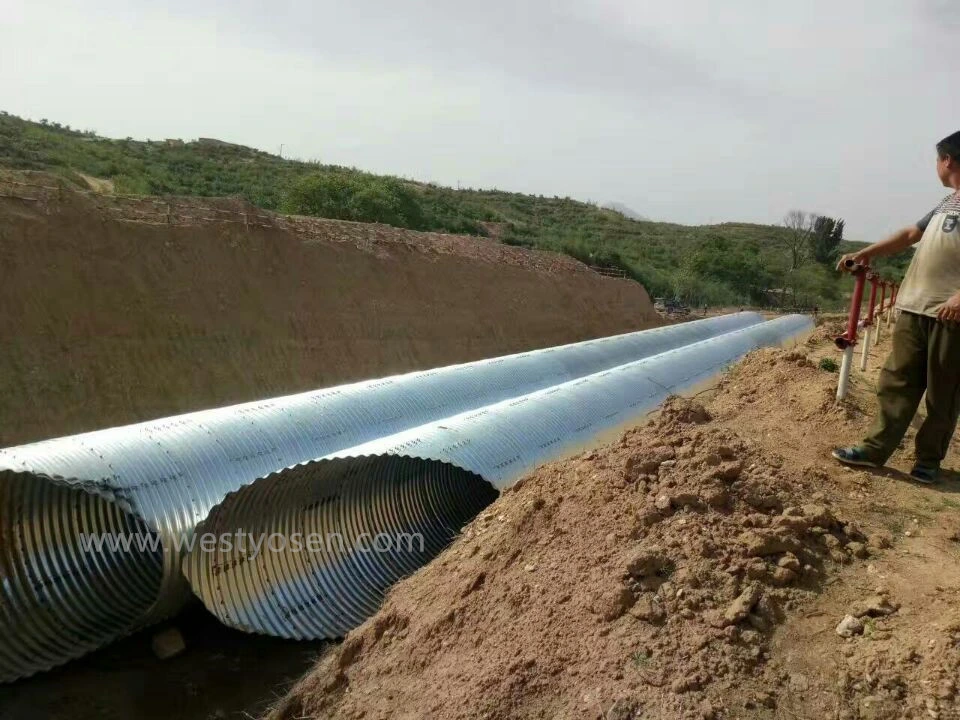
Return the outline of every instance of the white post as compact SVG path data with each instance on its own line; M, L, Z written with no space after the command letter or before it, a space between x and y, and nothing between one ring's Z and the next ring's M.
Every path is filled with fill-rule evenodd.
M848 389L850 372L852 362L853 348L851 345L844 350L840 371L840 375L837 392L837 400L840 401L844 399Z
M881 324L878 318L878 322L876 324L876 330L873 338L875 346L879 344L880 340L881 331Z
M866 371L868 362L870 343L871 338L872 326L868 326L864 329L862 343L863 341L863 348L861 357L860 368L861 371Z
M894 313L894 308L890 307L887 311L886 318L886 323L887 327L889 327L891 323L891 319Z

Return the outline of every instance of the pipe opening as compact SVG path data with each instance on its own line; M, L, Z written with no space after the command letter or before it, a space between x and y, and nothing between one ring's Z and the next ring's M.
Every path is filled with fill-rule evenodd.
M158 537L136 516L101 495L66 486L41 475L0 471L0 682L8 682L45 670L80 656L132 631L156 601L161 588L163 547Z
M378 609L389 586L433 559L459 534L461 528L497 497L497 491L478 475L441 461L385 455L323 460L293 467L263 478L228 496L197 529L198 542L186 557L182 567L194 591L213 614L230 627L295 639L339 638Z

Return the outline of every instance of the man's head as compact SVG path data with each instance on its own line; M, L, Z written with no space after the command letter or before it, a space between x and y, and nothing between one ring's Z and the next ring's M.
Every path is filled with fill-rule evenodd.
M960 130L944 139L937 144L937 171L940 179L945 186L960 190Z

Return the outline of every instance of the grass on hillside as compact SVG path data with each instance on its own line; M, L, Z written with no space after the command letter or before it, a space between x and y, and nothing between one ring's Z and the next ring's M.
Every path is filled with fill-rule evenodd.
M504 243L564 252L591 265L621 269L646 286L651 295L674 297L695 305L787 305L839 309L848 297L851 283L828 266L811 261L791 271L787 228L743 223L696 226L628 219L619 212L568 198L536 196L493 190L460 190L367 173L354 169L286 159L247 147L214 141L203 141L110 139L45 121L35 123L4 113L0 114L0 165L14 168L53 171L83 186L79 173L113 181L116 193L139 195L239 196L264 209L361 221L381 222L414 229L493 236ZM903 258L885 266L885 274L899 279L906 265Z

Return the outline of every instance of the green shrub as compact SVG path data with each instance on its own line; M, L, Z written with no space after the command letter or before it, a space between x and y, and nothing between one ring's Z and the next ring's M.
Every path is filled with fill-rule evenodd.
M823 357L819 362L818 367L823 370L830 372L837 372L838 368L836 361L828 357Z
M281 209L288 213L362 222L376 222L415 229L425 229L426 224L416 193L402 182L393 178L372 176L363 174L339 172L321 172L298 179L290 185L281 202Z

